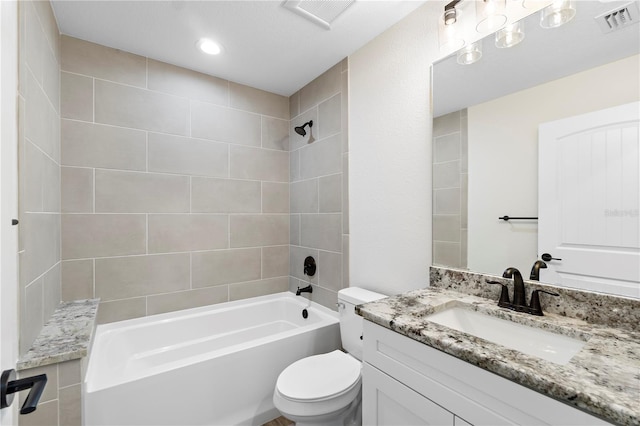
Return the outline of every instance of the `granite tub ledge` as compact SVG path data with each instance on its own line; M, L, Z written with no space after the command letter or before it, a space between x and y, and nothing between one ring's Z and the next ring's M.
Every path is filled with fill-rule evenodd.
M68 302L62 302L45 325L27 353L20 357L15 368L19 371L81 358L87 356L93 333L100 299L87 299Z

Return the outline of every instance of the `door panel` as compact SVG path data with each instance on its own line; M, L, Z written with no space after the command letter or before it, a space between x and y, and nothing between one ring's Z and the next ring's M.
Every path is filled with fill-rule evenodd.
M17 226L12 225L11 220L17 217L17 73L17 51L18 21L17 2L0 1L0 28L1 32L0 43L0 371L15 368L18 344L17 319ZM0 411L0 425L9 425L17 423L17 403L8 408Z
M549 253L560 260L547 261L548 268L541 270L541 281L640 298L640 146L639 141L640 103L637 102L544 124L539 127L539 227L538 254Z

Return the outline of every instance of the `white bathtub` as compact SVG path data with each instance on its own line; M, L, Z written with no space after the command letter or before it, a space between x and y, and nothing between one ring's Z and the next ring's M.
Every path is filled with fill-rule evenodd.
M307 319L302 318L302 309L308 305L307 300L287 292L97 326L83 388L83 415L85 425L258 425L279 416L271 400L277 377L282 370L294 361L310 355L332 351L340 346L338 314L313 302Z

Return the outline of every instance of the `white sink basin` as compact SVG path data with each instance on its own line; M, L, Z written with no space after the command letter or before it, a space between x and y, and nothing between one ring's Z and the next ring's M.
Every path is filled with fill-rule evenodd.
M578 339L494 317L459 307L452 307L426 317L430 321L483 339L512 349L562 365L566 365L574 355L580 351L586 342Z

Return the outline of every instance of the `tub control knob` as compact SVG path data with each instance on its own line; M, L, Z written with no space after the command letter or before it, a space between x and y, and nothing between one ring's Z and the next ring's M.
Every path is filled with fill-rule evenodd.
M304 274L310 277L314 276L316 272L316 264L315 259L311 256L309 256L305 258L304 263Z

